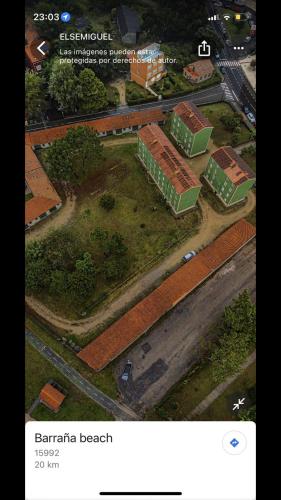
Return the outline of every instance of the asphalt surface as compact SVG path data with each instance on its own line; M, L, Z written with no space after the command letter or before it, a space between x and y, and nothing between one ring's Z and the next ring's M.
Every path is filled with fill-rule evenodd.
M225 307L244 289L249 289L251 296L255 300L256 281L255 276L256 245L254 240L248 244L216 273L194 292L181 302L169 313L121 358L117 366L116 375L119 385L119 389L123 396L124 402L140 414L145 410L152 407L162 399L170 388L184 376L201 356L205 346L211 337L212 327L220 317ZM132 362L132 370L128 383L123 382L120 377L128 359Z
M137 417L132 410L118 403L110 398L94 386L83 377L74 369L69 365L49 347L42 342L39 338L29 331L25 330L26 340L50 362L71 382L81 391L111 414L118 420L137 420Z
M190 100L197 104L205 104L217 102L224 99L224 91L222 86L219 84L199 91L187 94L183 96L167 99L160 101L155 101L134 106L122 106L91 114L83 115L77 115L54 121L47 121L25 126L26 131L30 131L41 130L45 128L52 128L52 127L70 124L82 121L88 121L101 118L123 114L127 114L130 112L143 110L158 107L162 107L164 111L169 111L177 104L183 101Z

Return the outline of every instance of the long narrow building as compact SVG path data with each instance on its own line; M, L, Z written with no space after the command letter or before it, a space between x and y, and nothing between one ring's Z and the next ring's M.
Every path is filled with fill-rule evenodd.
M25 142L33 147L48 147L54 140L63 138L66 134L68 129L72 128L76 128L80 126L87 126L93 128L99 137L105 137L113 135L121 135L125 133L132 133L136 132L144 126L148 124L159 124L161 125L165 123L166 117L161 107L156 107L150 109L126 113L118 114L94 120L81 121L76 123L59 126L32 131L25 134Z
M187 163L178 152L158 125L149 125L138 131L138 157L146 169L157 185L175 215L180 215L191 208L195 207L201 188L201 184Z

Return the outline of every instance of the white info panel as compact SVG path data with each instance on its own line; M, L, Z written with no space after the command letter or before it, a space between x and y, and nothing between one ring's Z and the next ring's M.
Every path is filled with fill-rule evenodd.
M255 424L249 422L39 422L26 423L26 500L147 500L151 499L214 500L255 500Z

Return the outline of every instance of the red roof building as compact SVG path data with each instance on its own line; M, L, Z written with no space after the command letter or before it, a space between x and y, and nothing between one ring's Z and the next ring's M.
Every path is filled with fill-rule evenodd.
M213 73L214 73L215 69L210 59L203 59L194 62L190 64L183 69L183 73L186 78L192 83L200 83L212 77Z
M83 121L73 124L44 129L26 133L26 143L32 146L41 145L46 145L52 143L54 140L59 139L65 136L69 128L76 128L79 126L85 126L92 127L100 137L111 135L121 135L122 133L133 132L138 130L145 125L154 123L163 124L166 119L161 107L156 107L146 110L114 115L95 120Z
M39 397L41 402L51 410L55 412L58 412L61 406L61 405L65 398L65 395L48 382L42 389Z

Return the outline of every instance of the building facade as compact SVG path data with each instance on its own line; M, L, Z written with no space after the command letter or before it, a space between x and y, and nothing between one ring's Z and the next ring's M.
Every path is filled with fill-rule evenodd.
M190 64L183 69L183 75L192 83L200 83L211 78L213 76L215 69L210 59L203 59L194 62Z
M256 180L255 174L243 159L228 145L217 150L211 155L205 172L204 173L204 177L215 193L225 206L231 206L244 200L248 192L252 187Z
M160 44L154 43L150 45L136 51L131 51L129 55L131 59L130 68L131 81L134 81L144 88L148 88L158 81L164 76L166 75L166 71L164 63L164 53L160 49Z
M181 156L168 139L159 126L155 125L149 125L138 131L138 156L143 165L158 187L166 201L171 207L174 215L180 215L195 206L201 189L201 184L186 162Z
M206 152L209 140L213 131L213 127L209 121L199 110L193 103L185 101L178 104L173 110L171 121L171 134L186 154L189 157L193 157Z

